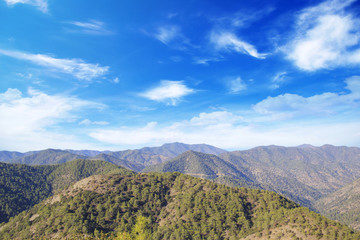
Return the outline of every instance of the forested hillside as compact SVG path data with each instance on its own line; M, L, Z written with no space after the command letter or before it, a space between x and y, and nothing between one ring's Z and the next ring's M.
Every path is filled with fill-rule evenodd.
M323 215L335 220L339 221L352 227L357 230L360 230L360 178L352 183L347 185L333 193L318 200L314 205L317 210Z
M232 188L209 181L177 173L169 173L165 174L151 173L151 174L91 176L78 182L69 188L37 205L30 210L22 213L0 228L0 239L47 239L51 238L60 239L78 239L86 237L88 239L186 239L239 239L243 238L254 239L266 239L270 237L278 239L360 239L360 234L343 225L327 219L272 192L239 188Z
M12 164L0 163L0 223L8 221L9 218L29 208L50 196L55 192L63 189L67 187L72 183L95 174L118 173L131 173L129 171L107 162L102 161L76 160L60 165L30 166L21 164Z

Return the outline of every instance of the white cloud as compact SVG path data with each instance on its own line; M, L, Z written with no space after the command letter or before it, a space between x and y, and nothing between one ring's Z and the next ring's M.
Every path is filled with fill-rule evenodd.
M158 126L157 123L151 122L144 127L134 128L125 128L109 130L98 129L90 133L89 136L99 141L121 147L132 146L136 147L160 145L164 143L178 141L192 144L201 143L205 143L227 149L244 149L261 145L269 145L274 144L278 145L291 146L307 143L315 145L329 144L340 145L359 145L360 126L357 121L338 123L329 123L320 121L292 124L284 123L277 125L266 126L266 124L247 124L243 121L243 117L226 111L220 112L202 113L189 120L178 122L164 127Z
M3 55L21 60L29 61L37 65L43 66L56 71L72 75L80 80L84 80L91 81L92 79L101 77L107 73L110 67L106 66L99 66L99 64L93 64L84 62L82 59L67 59L55 58L48 55L38 54L33 54L16 51L12 51L0 49L0 54Z
M204 65L208 65L210 61L211 62L218 62L223 60L222 57L194 57L193 59L193 63L195 64Z
M239 39L236 35L230 32L219 32L213 31L211 34L210 38L210 42L214 45L217 50L236 51L236 52L249 55L256 58L263 59L265 58L267 54L259 53L256 48L252 45Z
M175 81L161 80L160 85L145 92L139 95L141 96L155 101L164 102L171 105L175 105L179 102L181 98L185 96L195 92L195 90L189 88L181 81Z
M237 77L233 79L232 79L229 81L228 82L229 92L233 94L237 94L247 89L247 86L241 78L242 77Z
M79 121L79 125L108 125L109 123L105 121L92 121L88 119L86 119L82 120L80 123Z
M269 97L258 103L253 106L253 109L260 114L282 114L282 116L287 116L306 115L331 114L339 113L355 105L359 105L360 97L360 76L354 76L345 80L346 84L346 88L351 92L346 94L333 93L329 92L308 97L304 97L296 94L285 94L274 97Z
M187 120L170 123L166 125L149 122L145 127L122 127L105 130L99 129L90 132L89 136L101 142L124 148L128 146L138 147L159 145L168 142L178 141L188 143L205 143L228 149L243 149L256 146L273 144L291 146L307 143L317 145L327 144L356 146L360 146L360 113L359 109L360 103L360 76L355 76L345 80L348 93L325 93L307 97L294 94L286 94L268 98L253 106L253 110L249 110L240 114L224 110L207 113L203 112ZM331 118L327 117L331 114Z
M116 84L120 82L119 78L117 77L116 76L113 80L113 84L114 83Z
M157 29L157 33L154 34L154 37L163 43L167 45L168 44L175 39L180 36L181 36L180 29L176 26L162 26L164 27L160 27Z
M189 48L187 47L193 47L190 42L188 38L184 36L181 30L181 28L175 25L165 25L157 28L154 34L150 34L150 35L164 44L170 47L180 50L185 50Z
M276 74L272 80L272 84L270 85L270 89L278 89L282 83L284 83L286 81L285 77L287 73L288 72L280 72Z
M61 131L56 131L58 124L71 122L78 118L77 112L89 108L103 108L103 105L87 101L72 97L57 95L49 95L39 91L30 88L27 93L28 96L23 96L23 93L17 89L13 89L9 88L5 93L1 93L0 96L0 148L5 149L25 150L34 149L41 149L51 147L71 147L90 146L77 141L75 136L61 133Z
M74 21L66 22L71 25L72 25L73 28L69 30L74 31L87 34L100 35L105 35L112 34L112 32L107 29L104 22L92 19L86 22Z
M27 4L37 7L39 10L45 13L49 12L48 11L48 5L47 0L5 0L5 2L9 5L13 5L18 3Z
M360 19L355 17L350 14L345 13L345 8L349 6L353 1L328 0L314 7L308 8L302 11L298 18L297 31L292 41L288 43L284 50L289 60L293 61L295 65L301 69L309 71L314 71L319 69L360 64L360 31L358 27L360 23Z

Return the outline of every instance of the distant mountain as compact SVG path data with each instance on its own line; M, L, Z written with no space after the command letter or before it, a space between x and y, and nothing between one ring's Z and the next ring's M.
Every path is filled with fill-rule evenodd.
M343 187L335 192L328 195L318 200L313 206L323 215L347 225L357 230L360 230L360 179L357 180Z
M354 232L349 228L310 211L272 192L246 189L242 188L231 188L202 179L198 179L178 173L158 174L150 174L122 175L97 175L81 180L67 189L13 218L8 223L1 226L0 231L0 238L5 240L10 239L163 239L308 239L360 239L360 233Z
M17 152L13 151L0 151L0 162L7 162L12 159L15 158L21 157L24 156L24 153Z
M255 186L256 184L230 163L225 161L217 156L212 154L208 154L197 152L190 150L182 154L171 160L161 164L153 165L146 167L142 172L178 172L196 177L220 181L222 183L228 183L228 181L233 181L233 185L241 185L249 187Z
M47 150L38 151L30 153L26 153L25 156L14 158L8 161L10 163L15 163L33 165L40 165L59 164L63 163L77 159L84 159L88 158L87 156L74 154L64 150L50 149L45 149Z
M218 154L225 153L226 151L222 149L212 146L204 144L187 144L175 142L176 143L171 143L165 144L159 147L146 147L141 149L135 150L129 150L109 153L109 155L113 156L117 158L127 160L131 162L134 162L142 164L146 166L165 162L187 151L192 150L194 151L217 155Z
M212 154L219 154L227 151L205 144L195 144L169 143L158 147L147 147L140 149L120 151L113 152L109 151L83 150L73 150L69 149L65 150L49 149L38 151L34 151L23 153L3 151L0 152L0 162L17 163L32 165L59 164L76 159L99 158L113 163L116 158L116 164L126 167L135 171L140 171L145 166L164 162L169 160L186 151L191 150Z
M129 171L110 163L102 161L77 160L58 165L31 166L20 164L12 164L0 163L0 223L5 221L24 210L28 209L54 193L67 187L71 184L79 180L95 174L116 173L116 172L131 173Z
M90 158L92 159L101 160L115 164L131 170L137 172L139 172L145 168L145 166L141 164L137 163L135 163L125 160L120 159L110 155L103 153L102 153Z
M85 156L90 157L95 157L97 155L104 153L108 153L111 151L105 151L89 150L77 150L65 149L67 150L63 150L69 152L73 154Z
M286 147L274 146L258 147L244 151L236 151L221 154L218 156L231 163L248 177L254 181L259 182L262 186L280 193L305 206L311 207L314 202L324 196L335 191L358 178L360 178L360 148L352 147L338 147L329 145L325 145L321 147L316 147L309 145L303 145L299 147Z

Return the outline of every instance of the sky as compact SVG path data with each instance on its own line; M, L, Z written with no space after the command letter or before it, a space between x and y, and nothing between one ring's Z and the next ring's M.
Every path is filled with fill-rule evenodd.
M160 0L104 1L80 0L0 0L0 150L26 151L50 148L70 149L123 150L174 142L193 144L205 143L229 150L241 150L264 145L296 146L303 144L321 145L328 144L360 147L360 1L350 0L313 1L309 0L255 0L251 1L203 0L164 1Z

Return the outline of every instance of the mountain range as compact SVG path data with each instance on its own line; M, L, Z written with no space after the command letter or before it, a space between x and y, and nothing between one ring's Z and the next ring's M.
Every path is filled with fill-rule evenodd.
M140 149L110 152L112 151L81 150L69 150L49 149L38 151L34 151L23 153L18 152L0 151L0 161L8 163L18 163L32 165L40 165L59 164L76 159L98 159L108 161L135 171L139 171L149 165L157 163L161 163L169 160L188 150L192 150L212 154L218 154L226 152L226 151L219 148L204 144L185 144L176 142L165 144L159 147L147 147Z
M24 153L1 151L0 156L1 161L13 163L25 163L31 165L57 164L79 158L102 160L138 172L178 172L210 180L230 186L264 189L276 192L302 205L336 220L358 229L360 225L360 220L354 212L358 211L357 197L356 192L360 190L360 183L356 180L360 178L360 148L326 145L319 147L308 145L302 145L297 147L263 146L243 151L226 151L206 144L191 145L179 143L172 143L157 147L150 147L134 150L116 151L118 152L83 150L56 150L50 149L39 151ZM349 208L343 206L355 206Z

